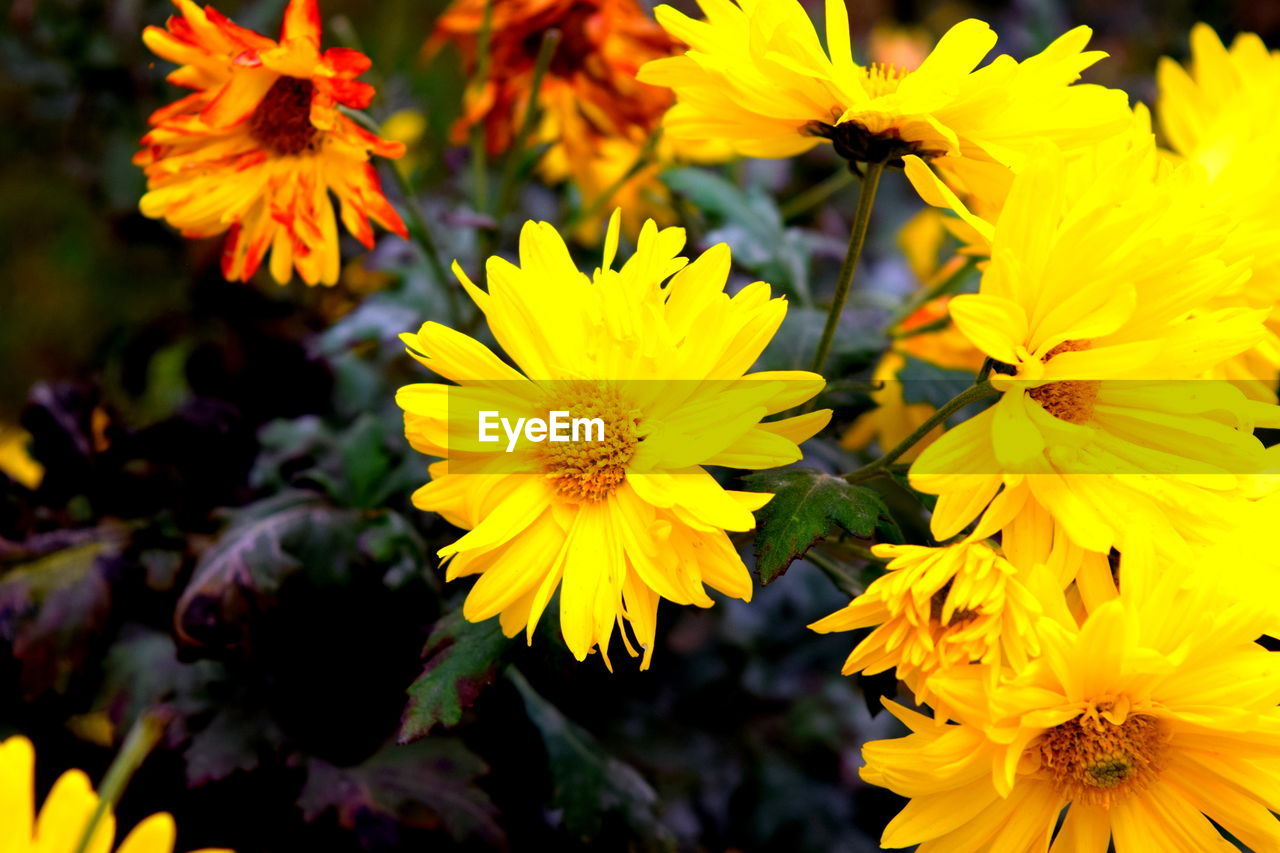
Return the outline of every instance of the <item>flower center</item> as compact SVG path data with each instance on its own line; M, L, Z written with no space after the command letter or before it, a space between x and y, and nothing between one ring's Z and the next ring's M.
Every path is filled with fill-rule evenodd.
M548 411L567 411L571 419L599 419L603 424L603 436L588 423L577 441L542 443L535 451L546 475L561 496L575 503L594 503L604 500L625 481L626 469L641 439L638 435L641 413L623 400L616 389L598 382L581 381L571 383L551 395L547 403Z
M1107 806L1117 797L1146 786L1156 777L1166 737L1157 718L1146 715L1129 715L1120 725L1110 722L1099 714L1111 708L1107 704L1045 731L1030 748L1038 751L1042 767L1062 793L1073 801L1087 804Z
M1075 424L1083 424L1091 419L1101 382L1094 380L1066 380L1046 384L1032 389L1027 393L1050 414L1061 420ZM1061 343L1049 350L1040 360L1047 362L1060 353L1087 350L1092 342L1088 340L1069 340Z
M310 108L314 87L310 80L286 76L281 76L270 88L249 118L248 125L249 134L255 141L279 155L296 155L313 148L317 131L310 121Z
M958 608L952 612L948 620L944 623L942 618L946 602L954 582L954 578L948 581L931 596L930 603L930 619L943 628L963 625L973 621L982 615L981 610L969 608Z
M863 69L864 74L863 89L870 98L876 98L895 93L900 83L907 74L907 70L891 63L884 63L876 62Z

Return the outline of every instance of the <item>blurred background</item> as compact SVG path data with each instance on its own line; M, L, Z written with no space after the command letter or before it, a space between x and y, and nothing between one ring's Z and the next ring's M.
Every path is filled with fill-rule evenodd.
M338 287L223 282L218 269L219 241L188 241L137 211L144 178L131 161L150 112L178 95L139 38L145 25L162 25L172 7L161 0L8 0L0 45L0 442L29 433L34 466L0 475L0 736L21 731L37 743L41 791L70 766L99 778L128 727L146 708L163 707L170 721L165 739L134 780L119 809L124 827L153 811L172 810L180 824L179 849L218 845L242 851L448 849L868 850L900 803L857 779L861 743L896 731L878 704L896 689L891 679L842 679L838 669L856 637L815 635L803 626L849 600L822 571L803 561L749 605L721 600L712 611L665 607L652 671L616 654L612 676L595 657L576 665L550 628L529 648L452 617L467 583L444 589L432 553L453 529L410 508L407 495L425 479L425 464L404 446L393 389L421 377L394 337L446 311L438 286L410 245L388 235L367 255L350 238ZM1007 3L850 2L856 45L917 51L965 16L990 20L1005 52L1025 57L1077 23L1095 28L1094 46L1112 54L1086 76L1150 103L1158 57L1185 58L1190 25L1203 19L1227 39L1243 29L1280 43L1280 2L1031 1ZM478 215L468 207L465 148L448 142L466 78L451 47L428 58L422 47L444 5L440 0L321 0L328 45L358 46L374 60L375 118L410 147L404 166L446 255L476 270ZM836 274L856 187L849 182L817 206L779 213L778 203L830 178L840 167L825 150L797 159L685 171L675 182L695 251L721 238L734 242L741 281L764 276L789 293L825 292ZM853 318L836 354L846 376L864 375L884 347L875 334L911 279L894 247L897 231L920 207L897 175L885 184ZM226 0L215 5L243 25L274 36L284 0ZM797 308L769 356L787 367L812 345L814 315ZM524 184L514 219L560 217L562 190ZM846 452L831 440L816 446L817 465L843 466ZM851 420L867 402L854 394L841 414ZM511 256L515 229L508 228L497 250Z

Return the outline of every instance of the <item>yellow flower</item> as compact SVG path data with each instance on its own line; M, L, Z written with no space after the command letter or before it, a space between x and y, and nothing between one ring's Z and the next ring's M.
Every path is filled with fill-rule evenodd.
M939 159L975 159L1018 167L1035 138L1049 139L1064 147L1085 146L1127 120L1127 97L1121 92L1090 85L1071 86L1081 72L1105 55L1083 50L1091 31L1082 26L1064 35L1039 54L1021 63L1003 54L981 69L974 70L996 44L997 37L986 23L970 19L953 26L917 68L854 63L845 0L826 0L826 51L802 5L796 0L699 0L707 20L696 21L665 5L657 9L658 22L690 47L684 56L654 60L641 68L639 80L673 89L678 99L664 122L672 136L721 139L748 156L785 157L800 153L827 139L850 162L882 161L896 163L908 152Z
M1051 849L1103 853L1111 842L1117 852L1235 850L1210 819L1255 851L1280 849L1280 821L1270 812L1280 809L1280 687L1272 654L1254 642L1256 623L1231 610L1209 609L1193 595L1166 591L1140 604L1113 600L1097 609L1078 631L1046 618L1039 631L1043 654L1014 679L998 686L963 670L935 678L931 686L946 699L959 725L947 725L888 703L913 733L901 738L866 744L862 777L911 799L885 830L882 845L893 848L919 844L919 852L993 850L1016 853L1046 850L1064 807L1067 813Z
M1280 99L1280 52L1268 51L1258 35L1241 33L1227 50L1210 27L1199 23L1191 32L1192 61L1188 70L1169 59L1162 60L1158 72L1159 89L1158 114L1165 137L1176 153L1203 168L1209 178L1205 196L1211 208L1231 216L1237 225L1226 248L1228 257L1248 259L1255 273L1243 287L1219 294L1219 304L1246 304L1269 309L1268 335L1258 346L1225 362L1217 374L1236 381L1253 398L1275 402L1280 363L1280 215L1275 200L1280 191L1280 119L1274 107Z
M7 853L74 853L80 838L99 802L88 778L81 770L71 770L63 773L55 783L38 812L35 806L35 754L31 742L23 737L12 737L0 743L0 851ZM172 853L177 831L173 819L168 813L157 813L135 826L117 849L117 853ZM108 853L112 848L115 835L115 819L109 809L98 823L86 849L87 853ZM208 849L197 853L230 853L230 851Z
M898 677L914 690L918 702L930 702L929 681L933 674L973 663L985 664L991 677L997 677L1005 665L1019 670L1040 651L1034 628L1039 617L1048 610L1069 621L1059 588L1042 572L1020 572L986 542L965 542L941 548L906 545L877 545L872 549L877 556L890 558L886 574L875 580L848 606L808 626L819 633L873 628L846 659L842 672L875 674L896 667Z
M29 489L37 489L44 476L44 467L30 456L28 447L31 437L25 430L15 427L8 427L0 424L0 471L18 483Z
M1091 181L1069 181L1066 161L1048 149L1018 176L994 227L972 217L987 233L992 255L978 294L958 296L949 305L953 321L976 346L1001 365L991 382L1002 394L995 405L947 432L917 457L910 474L914 487L939 496L932 520L934 535L945 540L979 517L976 537L1006 529L1006 552L1019 550L1016 519L1026 513L1048 517L1077 547L1098 553L1135 548L1178 552L1229 527L1251 476L1266 470L1269 462L1252 428L1277 422L1277 408L1249 400L1229 383L1201 379L1214 365L1254 345L1262 335L1263 311L1241 307L1208 307L1209 298L1247 275L1247 269L1225 263L1219 254L1231 223L1207 214L1197 200L1195 174L1184 170L1159 176L1153 147L1099 164Z
M148 190L139 203L144 216L164 219L191 239L227 234L221 268L228 280L249 280L270 250L270 273L277 282L288 283L294 268L307 284L335 284L340 270L337 219L330 193L339 197L341 223L368 248L374 241L371 220L407 238L405 224L383 195L369 156L401 157L404 144L381 139L341 113L340 106L363 110L372 100L374 88L355 79L371 66L367 56L344 47L320 51L320 19L316 0L289 0L279 42L240 27L212 8L202 8L187 0L173 0L182 14L169 19L167 29L148 27L142 37L152 52L181 66L166 79L195 92L155 112L134 162L145 169Z
M727 245L716 245L690 264L680 255L685 233L645 223L633 258L614 270L621 216L614 214L606 237L603 264L589 277L579 272L559 234L548 224L527 223L521 233L519 267L496 257L487 262L488 293L454 269L518 371L464 334L432 322L403 339L420 362L458 385L418 384L399 389L407 437L418 451L445 459L430 466L432 481L415 493L414 503L471 532L438 552L448 563L448 579L480 574L464 605L464 617L478 622L498 615L508 637L524 628L529 638L558 586L561 634L579 661L597 647L605 657L616 624L631 655L638 655L622 627L628 622L649 666L659 599L706 607L712 604L704 585L736 598L750 599L752 580L725 531L748 531L769 495L723 490L702 465L766 469L799 460L799 444L823 428L831 414L826 410L770 422L763 419L812 398L824 385L821 376L805 372L746 373L777 330L787 306L759 281L730 297L723 292L731 263ZM519 429L518 419L546 419L557 410L600 421L600 431L566 443ZM501 412L522 438L495 450L480 434L479 419Z

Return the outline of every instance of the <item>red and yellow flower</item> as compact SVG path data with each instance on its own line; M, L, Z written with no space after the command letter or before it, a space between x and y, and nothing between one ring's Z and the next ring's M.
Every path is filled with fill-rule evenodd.
M638 68L649 60L674 55L678 45L636 0L509 0L491 5L489 28L488 73L466 92L463 115L453 129L455 141L462 141L473 126L483 126L487 152L500 155L512 145L533 93L533 78L543 34L555 28L562 36L536 94L536 106L544 112L537 134L538 141L551 146L540 165L541 176L551 183L570 180L578 190L582 209L599 208L597 215L582 223L582 233L598 235L605 210L622 206L626 230L634 235L648 217L667 225L673 221L666 189L657 178L661 165L678 161L715 162L728 158L728 146L662 140L649 155L645 150L674 99L669 91L636 81ZM455 0L438 22L426 49L430 54L447 42L456 45L469 72L476 72L487 0ZM650 161L621 181L641 157Z
M406 237L406 226L384 195L370 155L399 158L405 146L371 134L341 112L340 108L363 109L373 100L374 88L355 79L371 67L367 56L345 47L320 51L320 19L316 0L290 0L278 41L239 26L211 7L201 8L189 0L174 0L181 14L170 18L165 28L147 27L142 39L154 53L181 66L167 76L169 82L195 91L150 116L151 127L133 161L144 168L149 189L139 204L145 216L164 219L188 237L201 238L228 233L222 258L222 273L230 280L249 280L270 250L269 271L278 282L287 283L294 269L307 284L335 284L339 273L338 220L367 247L374 244L373 222ZM336 213L330 193L340 202Z

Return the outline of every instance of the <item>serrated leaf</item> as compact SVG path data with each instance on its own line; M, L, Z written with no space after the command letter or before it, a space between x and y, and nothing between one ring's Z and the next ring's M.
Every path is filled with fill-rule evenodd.
M445 617L434 626L423 652L424 670L407 690L409 699L404 712L399 734L400 743L407 743L423 737L436 725L455 726L461 719L463 710L473 704L483 688L493 680L497 664L509 644L495 618L478 624L468 622L456 613Z
M455 841L474 839L492 846L504 844L505 837L496 820L498 814L488 796L473 783L476 778L489 770L484 762L456 739L432 738L405 745L387 745L362 763L352 767L337 767L317 758L307 762L307 780L297 802L306 820L313 821L333 809L341 826L350 830L374 820L386 823L389 832L396 832L397 825L419 829L445 829Z
M871 538L878 529L889 532L896 528L881 497L871 489L851 484L841 478L808 468L785 468L748 475L744 479L754 490L774 493L773 499L757 512L758 526L755 544L757 569L762 583L767 584L778 578L814 544L829 535L833 524L860 538Z
M599 838L606 816L619 816L636 843L631 849L669 850L675 848L674 836L658 817L659 800L656 792L633 767L609 755L591 734L569 720L553 705L536 692L519 673L513 673L512 680L520 691L529 717L541 734L548 756L553 783L553 804L562 810L565 828L585 841Z

